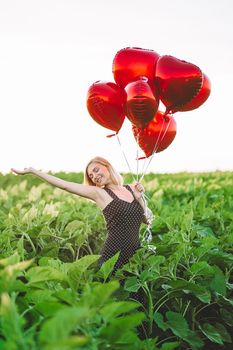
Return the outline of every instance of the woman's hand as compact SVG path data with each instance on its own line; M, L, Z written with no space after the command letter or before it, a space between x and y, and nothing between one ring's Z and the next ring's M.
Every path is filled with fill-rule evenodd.
M17 170L13 168L11 168L11 171L19 175L32 174L35 169L31 167L27 167L29 168L24 168L24 170Z
M148 225L152 225L152 224L154 217L153 213L152 212L147 206L147 205L145 201L142 197L145 190L142 184L138 182L137 181L134 185L133 183L133 188L135 197L140 203L142 206L144 210L144 218L143 222Z
M137 181L134 185L133 183L133 188L136 199L140 199L142 196L142 195L145 191L145 190L142 184L138 182Z

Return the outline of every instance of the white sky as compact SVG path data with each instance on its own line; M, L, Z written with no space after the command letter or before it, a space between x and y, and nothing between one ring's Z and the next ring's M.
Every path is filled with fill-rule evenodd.
M148 170L155 172L233 170L233 116L231 103L233 99L233 0L227 0L50 0L0 0L0 171L9 173L11 166L20 169L29 166L46 171L82 171L90 158L99 155L109 159L119 171L128 171L127 167L116 138L105 138L111 131L100 126L89 116L86 106L86 94L90 85L98 80L114 81L112 73L112 62L115 55L120 49L131 46L153 49L161 55L168 54L195 64L201 68L211 79L212 89L209 99L200 107L193 111L174 114L177 124L177 136L171 145L164 151L155 155ZM137 147L131 132L130 123L126 120L119 135L132 168L136 171L136 153Z

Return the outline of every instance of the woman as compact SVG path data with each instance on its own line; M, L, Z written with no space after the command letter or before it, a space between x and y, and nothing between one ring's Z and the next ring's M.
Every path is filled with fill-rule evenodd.
M26 168L22 171L11 168L14 173L22 175L27 174L32 174L59 188L83 197L93 200L102 211L106 221L108 234L107 239L103 248L99 262L101 264L108 259L120 251L119 257L114 269L113 273L124 264L128 262L128 260L135 252L140 245L139 238L139 229L142 222L149 223L151 219L152 214L145 204L142 197L144 190L143 186L139 183L132 185L122 185L122 177L107 160L101 157L96 157L90 160L85 169L85 185L63 180L32 168Z
M140 246L139 237L139 229L142 222L149 223L152 218L152 214L145 204L142 197L144 190L143 186L139 183L132 185L123 185L121 176L106 159L100 157L96 157L90 160L85 169L85 185L63 180L56 177L31 168L26 168L22 171L11 169L14 173L23 175L26 174L32 174L59 188L83 197L93 200L102 211L107 225L108 235L99 260L100 265L118 252L120 252L119 257L114 267L113 275L117 269L124 265ZM130 296L144 304L142 289L137 293L131 293ZM144 338L142 327L139 327L139 331L142 338Z

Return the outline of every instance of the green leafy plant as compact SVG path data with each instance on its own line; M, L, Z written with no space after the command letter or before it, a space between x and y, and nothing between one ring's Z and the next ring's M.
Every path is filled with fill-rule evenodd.
M147 350L232 349L233 305L233 185L233 172L216 172L203 174L191 174L185 173L169 175L149 174L144 177L144 184L155 219L152 226L152 243L142 246L123 268L112 274L119 252L99 268L98 261L101 248L106 238L106 228L101 212L93 203L50 186L31 176L19 177L10 174L0 177L0 350L61 350L82 349ZM70 181L82 182L83 174L61 173L55 175ZM143 305L129 297L141 290L146 301ZM147 339L140 339L137 328L147 326ZM140 230L141 238L145 237L145 225ZM131 174L125 174L126 183L132 179Z

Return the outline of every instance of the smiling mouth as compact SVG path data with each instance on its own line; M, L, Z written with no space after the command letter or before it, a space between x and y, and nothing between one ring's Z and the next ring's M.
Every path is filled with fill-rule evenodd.
M102 176L101 176L95 180L97 181L95 182L100 183L102 180Z

